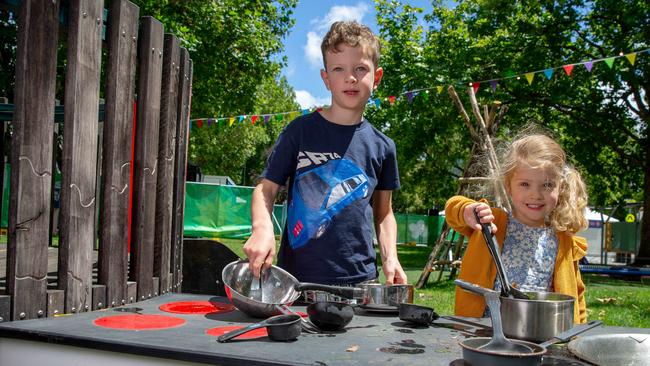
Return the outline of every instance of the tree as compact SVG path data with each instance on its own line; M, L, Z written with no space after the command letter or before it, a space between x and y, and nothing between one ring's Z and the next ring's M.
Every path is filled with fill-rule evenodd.
M172 32L180 38L183 46L187 48L193 61L193 81L192 118L249 115L256 113L281 112L298 109L292 90L285 80L279 77L281 68L287 60L276 56L283 48L282 40L294 23L291 14L298 0L266 0L250 1L228 0L132 0L141 7L141 15L152 15L164 24L166 32ZM225 122L208 128L191 128L189 159L200 166L205 174L229 175L240 184L250 184L252 175L259 171L257 162L264 160L263 151L276 139L278 131L272 125L257 124L253 126L249 120L229 127Z
M628 200L644 200L644 212L648 212L650 192L650 141L648 137L650 74L650 56L638 54L634 65L625 57L616 58L610 68L603 58L645 49L650 48L650 5L643 1L627 1L601 0L590 2L578 0L558 2L519 1L511 2L476 0L459 2L452 8L446 7L443 1L434 1L433 12L425 17L428 27L427 32L421 32L412 18L414 10L391 1L379 0L377 7L382 37L391 45L382 63L389 65L384 82L392 87L381 92L398 93L403 90L455 83L465 87L470 81L482 81L477 96L482 104L497 99L510 107L499 134L504 137L532 120L556 132L560 141L587 178L590 194L590 204L598 206L612 206ZM405 142L417 142L420 136L427 133L427 125L460 124L458 116L445 120L443 111L437 111L437 119L430 111L423 115L416 114L409 123L415 128L402 128L395 139ZM642 247L638 257L640 263L650 259L650 220L645 214L642 226ZM463 143L467 152L470 141L463 129L446 128L445 146ZM392 128L405 112L398 107L385 112L384 124ZM414 153L402 157L401 166L416 166L422 157ZM550 80L541 72L534 74L531 85L523 73L556 68ZM430 103L430 107L448 109L453 108L448 99L445 105ZM580 62L599 59L590 71ZM492 93L488 80L498 80L497 91ZM440 177L428 176L429 181L429 185L439 185ZM427 164L437 165L439 159L448 159L446 152ZM574 65L569 77L563 69L562 65ZM438 150L424 140L423 150ZM421 180L414 185L420 187L425 183Z
M248 117L241 122L236 121L230 126L228 120L221 120L209 127L205 120L202 128L193 127L190 133L190 160L202 167L205 174L230 175L239 185L253 185L255 179L262 171L270 148L277 138L284 124L276 121L265 122L260 116L253 125L252 118ZM298 110L293 91L284 77L277 79L266 80L258 87L255 94L256 106L253 113L278 113Z

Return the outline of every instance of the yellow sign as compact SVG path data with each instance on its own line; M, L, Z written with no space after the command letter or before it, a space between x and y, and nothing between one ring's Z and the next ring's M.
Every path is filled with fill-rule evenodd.
M635 216L632 214L627 214L625 220L626 222L631 223L635 222Z

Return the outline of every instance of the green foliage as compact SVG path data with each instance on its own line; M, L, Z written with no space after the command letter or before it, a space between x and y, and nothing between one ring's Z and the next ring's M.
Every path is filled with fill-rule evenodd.
M535 71L644 49L650 47L650 5L642 1L580 1L548 2L528 1L508 2L471 0L454 3L451 9L442 1L433 1L433 12L424 16L429 29L423 29L416 21L417 10L390 0L377 0L377 16L385 46L381 64L386 70L379 96L398 95L404 91L446 85L460 81L483 81L477 94L480 105L499 100L509 107L499 131L500 138L509 139L513 132L533 121L555 132L576 165L583 171L589 186L590 203L594 205L613 205L627 199L642 200L644 178L647 174L648 138L650 71L650 56L639 54L633 67L625 58L617 59L612 70L603 62L596 63L590 73L581 65L575 65L570 77L558 68L550 81L541 73L536 74L531 86L525 78L500 80L496 93L492 92L487 81L525 72ZM372 114L372 119L397 142L403 189L396 197L396 206L413 211L421 210L442 201L455 191L456 184L447 178L454 163L467 159L471 146L469 135L449 97L444 93L427 99L415 97L413 104L399 103L393 107L380 109ZM464 92L466 84L455 84L467 110L469 105Z
M15 85L15 64L17 37L16 14L5 10L0 10L0 97L6 97L12 102Z

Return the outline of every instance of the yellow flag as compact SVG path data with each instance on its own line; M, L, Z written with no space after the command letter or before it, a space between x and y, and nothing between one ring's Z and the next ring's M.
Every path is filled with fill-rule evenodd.
M230 117L229 120L229 126L232 126L234 122L235 118L234 117Z
M437 86L437 90L439 94L442 92L443 88L443 86Z
M636 54L637 53L630 53L625 55L629 62L633 65L635 64Z
M525 76L530 86L532 83L534 78L534 74L536 74L533 72L528 72L530 73L526 73Z

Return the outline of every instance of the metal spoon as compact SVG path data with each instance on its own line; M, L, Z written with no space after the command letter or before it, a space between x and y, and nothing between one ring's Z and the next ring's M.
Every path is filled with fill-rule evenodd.
M471 292L483 295L489 308L490 314L492 321L492 327L493 333L492 338L488 343L477 348L484 351L498 352L504 354L528 354L533 352L532 348L522 344L513 342L506 338L503 332L501 319L499 293L461 280L455 280L455 283L462 288Z
M250 298L257 301L263 301L263 296L262 275L262 268L260 268L260 270L259 277L257 282L255 278L252 279L251 284L249 295Z
M478 213L474 209L474 215L477 221L482 227L482 233L489 251L495 263L497 271L498 277L501 283L501 293L504 297L508 297L520 299L530 299L527 294L512 286L511 285L507 277L505 269L501 260L497 244L495 239L491 232L491 225L488 223L481 223Z

